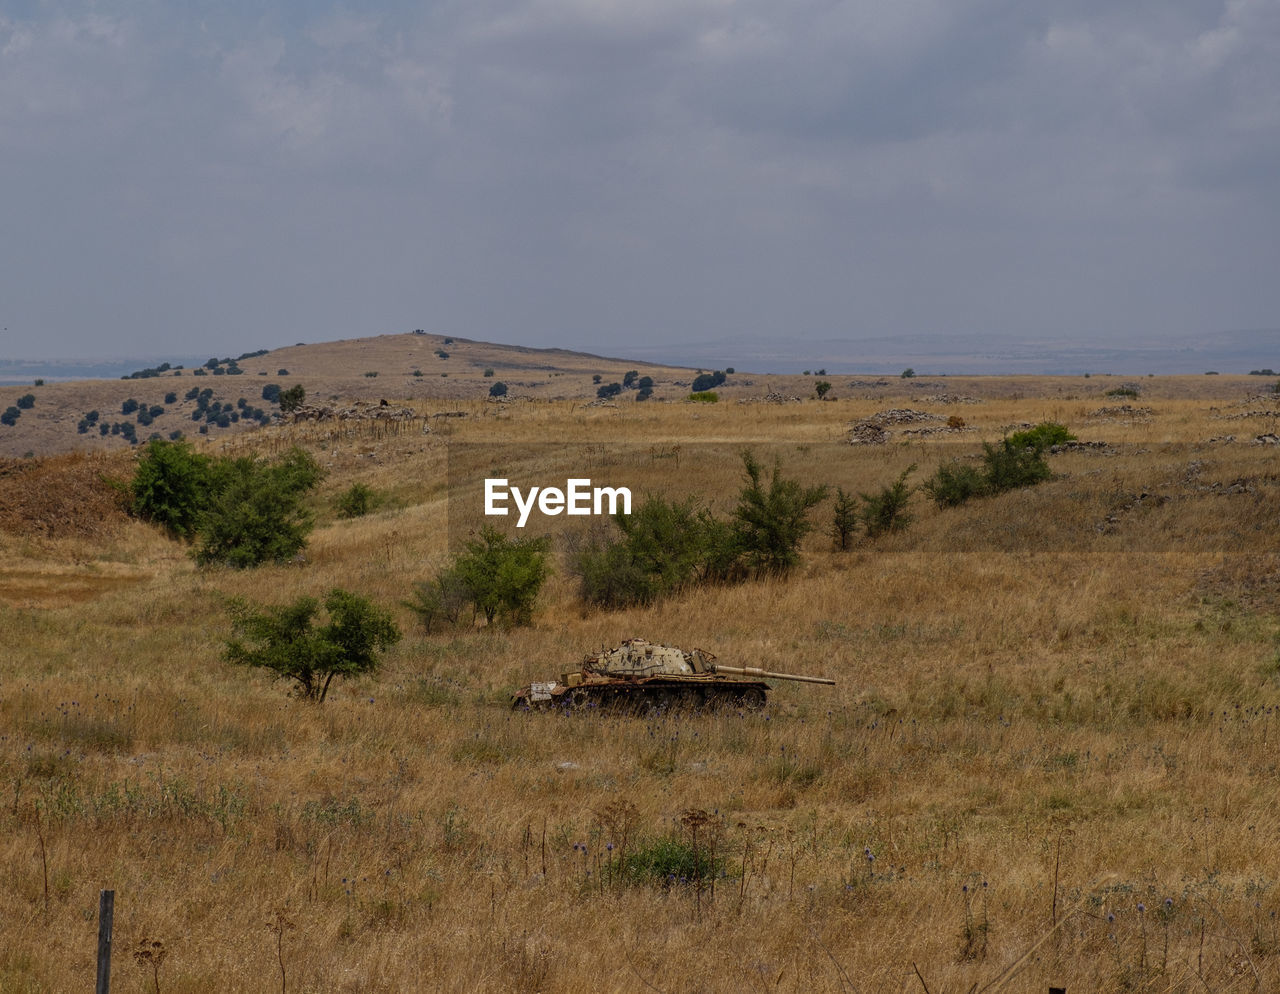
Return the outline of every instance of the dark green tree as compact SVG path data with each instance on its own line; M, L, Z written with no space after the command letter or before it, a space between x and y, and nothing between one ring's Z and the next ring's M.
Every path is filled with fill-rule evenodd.
M305 389L300 383L280 392L278 399L282 413L290 413L302 407L305 401Z
M402 636L389 613L373 605L368 599L337 588L329 592L323 604L328 617L324 625L315 624L320 602L306 595L291 604L258 609L239 598L231 603L233 635L226 644L225 658L232 663L269 669L278 677L294 681L296 694L306 700L323 703L334 678L375 672L379 664L378 653L396 644Z
M324 475L315 460L303 450L295 448L276 464L264 464L247 457L216 462L210 502L199 518L197 529L199 541L194 555L200 565L221 564L237 568L247 568L270 561L285 562L302 550L313 524L312 518L302 500Z
M130 487L131 512L138 517L159 524L175 537L187 540L194 538L200 518L212 498L213 462L208 456L198 453L188 443L153 440L144 449Z

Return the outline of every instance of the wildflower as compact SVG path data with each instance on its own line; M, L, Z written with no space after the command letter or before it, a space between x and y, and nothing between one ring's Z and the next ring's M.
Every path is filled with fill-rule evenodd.
M1108 923L1114 923L1115 919L1114 913L1108 913L1107 918Z
M1144 903L1139 902L1137 906L1137 910L1139 914L1144 914L1146 909Z

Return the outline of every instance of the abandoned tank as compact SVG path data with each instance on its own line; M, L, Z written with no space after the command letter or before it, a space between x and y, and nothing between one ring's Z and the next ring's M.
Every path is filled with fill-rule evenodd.
M834 679L767 671L759 668L729 666L717 663L715 656L701 649L685 650L632 637L618 646L587 657L578 670L561 674L559 681L535 682L514 694L513 708L599 708L645 710L670 708L758 710L765 705L770 686L765 679L774 679L833 685Z

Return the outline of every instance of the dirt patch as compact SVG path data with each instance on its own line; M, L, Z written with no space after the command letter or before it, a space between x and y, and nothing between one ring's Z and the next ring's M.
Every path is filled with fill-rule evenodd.
M89 601L114 590L140 582L145 577L133 575L105 575L89 571L42 571L26 569L7 569L0 566L0 600L17 608L55 608L66 607Z
M102 538L116 533L127 521L124 492L111 481L125 481L132 471L131 458L127 456L78 454L39 459L0 459L0 531L23 536L35 535L48 538Z

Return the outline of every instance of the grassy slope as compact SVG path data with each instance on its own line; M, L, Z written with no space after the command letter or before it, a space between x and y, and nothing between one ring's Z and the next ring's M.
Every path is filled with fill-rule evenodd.
M0 691L0 990L62 991L89 982L98 887L117 890L116 975L126 991L150 979L129 957L140 940L163 940L162 990L262 991L281 977L272 922L284 915L283 960L290 990L916 990L915 963L933 991L961 991L994 978L1050 927L1056 871L1059 928L1004 990L1248 990L1279 978L1276 782L1279 477L1273 448L1207 440L1272 430L1243 377L1147 380L1148 417L1098 416L1105 381L947 380L944 390L980 398L973 405L923 401L942 390L898 382L827 404L583 407L573 401L461 406L473 416L390 437L299 428L243 438L272 451L297 436L329 467L307 565L236 573L196 571L181 549L136 522L82 538L0 533L0 623L6 656ZM454 447L453 483L493 468L553 480L585 472L729 509L741 482L737 449L781 454L787 473L863 491L882 485L913 462L921 479L942 459L972 454L1008 426L1051 416L1113 449L1052 456L1057 478L1039 488L940 512L916 496L911 530L842 554L829 551L826 504L793 579L698 591L647 610L583 613L561 568L530 630L420 634L398 601L446 555L447 446ZM722 660L835 676L836 689L780 684L766 715L650 719L510 714L503 705L511 689L630 634L713 650ZM377 678L341 685L322 709L288 700L284 687L219 662L229 594L278 601L341 584L393 607L408 634ZM673 831L688 808L715 812L732 873L710 893L616 886L606 870L599 811L621 799L639 808L639 837ZM961 415L974 432L874 448L839 445L848 421L902 405ZM389 496L386 507L358 521L337 521L332 501L356 479Z

